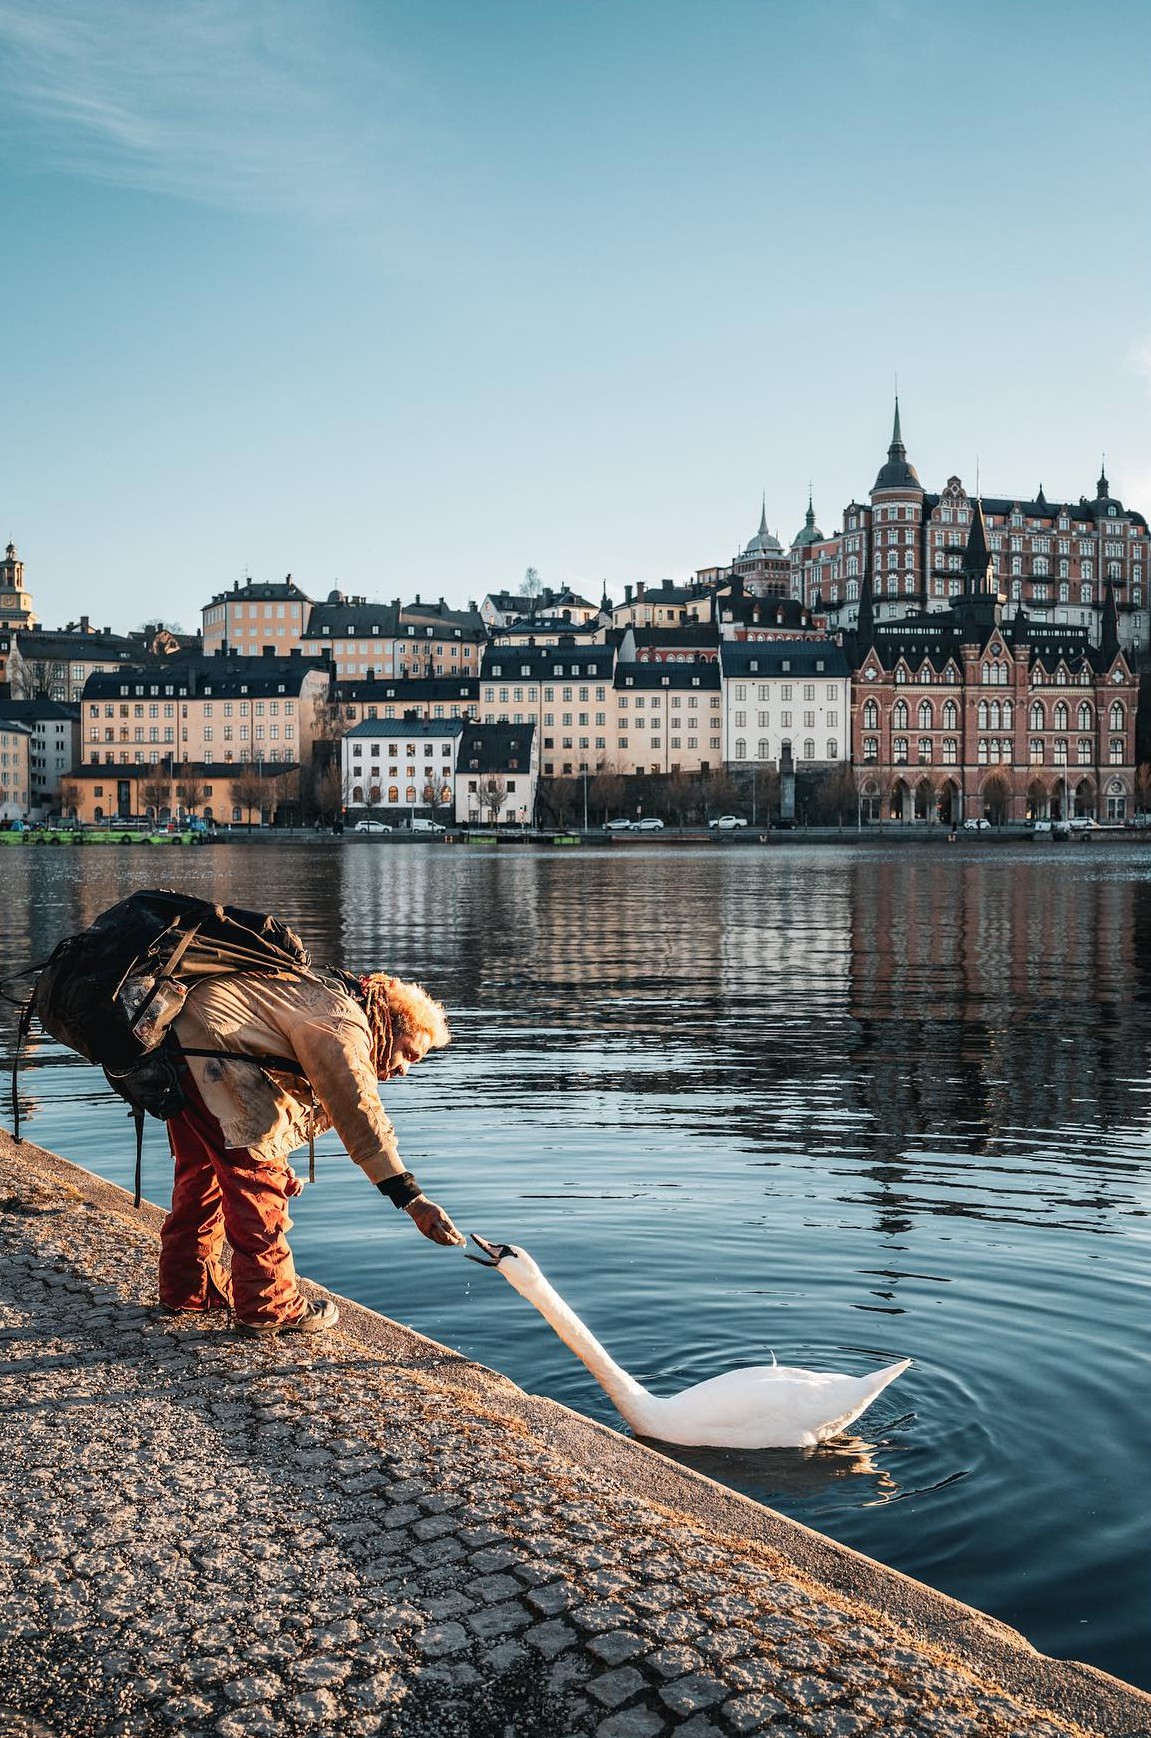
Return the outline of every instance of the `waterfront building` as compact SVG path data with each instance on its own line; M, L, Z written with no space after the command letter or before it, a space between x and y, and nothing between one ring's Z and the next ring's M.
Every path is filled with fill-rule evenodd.
M855 499L844 509L841 531L826 538L815 524L810 499L807 520L790 547L791 595L827 619L833 632L856 625L864 583L869 583L876 623L915 613L946 612L962 590L963 551L973 520L975 503L955 474L938 495L925 491L903 441L897 401L891 443L865 504ZM1104 471L1090 499L1048 501L1041 486L1032 494L980 496L985 533L1003 590L1003 619L1009 623L1017 613L1045 628L1082 628L1094 643L1100 642L1107 586L1114 596L1119 644L1133 656L1147 651L1151 630L1148 524L1144 516L1113 496Z
M539 766L537 732L534 723L467 724L460 735L455 792L455 818L472 824L497 823L533 824L535 816Z
M337 679L392 679L476 676L485 635L478 612L471 606L463 611L449 609L442 599L431 605L417 598L408 606L395 599L389 605L333 591L324 603L312 606L302 642L303 653L310 657L329 656Z
M857 628L844 639L854 676L852 736L861 813L871 820L937 821L954 827L967 817L1006 821L1086 815L1115 822L1123 820L1132 807L1138 679L1120 642L1113 584L1106 581L1100 645L1092 645L1084 626L1040 623L1021 607L1008 617L980 503L975 501L957 575L961 587L947 609L924 609L881 621L873 609L870 578L863 579Z
M353 816L367 808L377 811L393 826L421 811L453 817L457 755L464 724L460 719L431 720L411 718L390 720L368 718L353 726L341 741L341 776L345 808Z
M681 585L665 580L654 587L643 582L624 586L624 601L611 607L611 623L616 628L628 627L663 628L678 626L691 620L708 621L712 619L713 595L710 587L701 584Z
M94 768L170 765L175 773L185 761L209 767L249 762L284 767L311 760L313 739L322 725L329 688L328 666L308 661L298 655L284 659L223 657L170 660L164 667L134 667L92 675L85 686L81 704L82 743L79 766L71 776L92 777Z
M764 496L758 530L722 576L739 578L746 593L763 597L786 597L790 595L790 568L788 558L777 535L769 530L766 519L766 497Z
M217 593L201 611L203 652L208 656L231 651L241 656L288 656L293 649L299 649L311 601L289 574L282 583L258 582L248 578L244 583L234 582L230 591Z
M479 675L472 675L388 680L375 677L337 680L331 685L330 704L334 715L341 724L351 725L369 718L397 719L412 716L428 719L452 718L479 719Z
M722 756L721 665L712 657L684 663L654 659L617 662L614 678L616 721L614 753L609 753L606 762L621 774L694 775L718 770ZM570 767L565 761L563 771L582 770L582 766Z
M78 624L70 624L62 630L47 630L37 625L13 634L7 669L8 687L13 699L50 699L60 703L78 703L90 676L141 662L145 652L141 640L113 633L109 627L94 631L85 615Z
M0 697L0 721L23 723L29 730L28 806L33 819L41 819L58 809L60 784L80 755L80 706L47 700L18 700Z
M27 723L0 715L0 818L7 820L24 819L29 814L30 800L30 768L32 729Z
M7 662L14 633L35 627L37 623L31 594L26 588L23 562L19 557L15 545L10 542L6 548L4 559L0 564L0 685L8 681Z
M481 602L479 614L486 633L493 634L500 630L532 623L538 620L565 624L568 630L598 623L602 615L610 613L610 605L605 594L599 606L593 604L570 588L555 590L549 587L543 587L535 593L502 591L487 594Z
M765 640L724 641L720 655L723 680L724 761L731 772L747 771L752 764L778 769L785 748L789 748L795 767L806 770L825 769L846 761L850 753L850 668L842 647L828 639L796 637Z
M479 705L480 719L486 723L535 724L542 776L553 777L580 771L586 765L591 771L610 759L614 743L615 710L613 689L616 649L613 645L583 643L573 634L552 645L488 645L481 670Z

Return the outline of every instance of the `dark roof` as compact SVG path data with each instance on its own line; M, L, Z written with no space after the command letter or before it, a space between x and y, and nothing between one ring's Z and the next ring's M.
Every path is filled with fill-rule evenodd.
M64 703L45 698L41 699L12 699L0 697L0 717L24 721L32 724L43 721L59 721L78 722L80 717L78 703Z
M514 724L503 722L488 724L469 724L464 727L458 749L457 771L481 774L497 774L526 772L530 769L535 726L533 722Z
M364 638L373 634L384 637L395 637L399 631L399 611L396 605L352 599L339 595L324 602L313 604L302 632L302 638L320 637L326 629L329 636L349 634Z
M666 688L678 690L719 690L721 685L720 663L716 660L700 661L685 663L651 661L617 664L614 685L617 689L632 688L648 691Z
M850 673L848 660L842 647L830 640L780 640L745 642L723 642L719 658L725 676L774 675L843 677Z
M433 603L423 601L417 596L413 602L400 606L400 624L405 629L410 626L440 626L444 632L459 630L461 635L486 636L486 628L479 611L473 608L458 610L450 608L442 598Z
M82 763L65 774L67 778L110 782L120 778L164 778L174 784L195 780L202 782L229 780L241 776L253 776L272 781L299 769L297 761L271 761L266 758L228 762L218 761L209 762L177 760L170 756L162 755L157 762Z
M366 702L388 701L402 704L406 700L418 701L455 700L478 701L479 676L455 676L395 679L383 677L339 678L333 685L332 695L335 700Z
M31 663L49 660L65 660L75 662L107 662L141 660L140 640L107 632L89 633L33 628L23 629L13 635L13 644L24 662Z
M440 737L459 734L466 726L462 719L437 719L403 718L396 719L368 718L360 722L346 732L347 739L364 738L377 739L386 736Z
M485 652L481 668L481 681L498 681L525 680L532 681L583 680L610 681L616 653L614 646L600 644L578 645L566 637L556 645L519 645L489 646Z
M172 657L147 666L121 667L113 671L93 673L84 684L83 700L128 695L135 698L161 695L168 690L190 696L257 696L296 692L307 674L317 671L331 673L328 662L296 656L287 658L200 657L195 659ZM136 687L142 690L141 696L134 693Z
M240 582L234 582L232 588L213 595L211 599L212 604L255 601L293 601L308 603L312 601L294 581L289 573L282 582L257 582L249 579L241 586Z

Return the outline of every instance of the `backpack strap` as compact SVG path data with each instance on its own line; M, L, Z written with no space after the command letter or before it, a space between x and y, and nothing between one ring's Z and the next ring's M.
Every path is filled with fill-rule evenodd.
M23 1003L17 1029L16 1042L13 1056L11 1082L11 1097L14 1139L20 1142L20 1110L18 1090L18 1071L22 1048L29 1031L33 1014L34 994Z
M136 1210L140 1209L142 1197L142 1157L145 1113L142 1107L134 1104L130 1110L135 1125L136 1145L134 1184L134 1206Z

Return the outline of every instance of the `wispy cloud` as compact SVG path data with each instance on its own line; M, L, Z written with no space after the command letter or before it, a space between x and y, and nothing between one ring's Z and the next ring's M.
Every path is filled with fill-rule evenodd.
M410 198L422 173L415 159L435 158L435 103L417 75L344 0L90 0L0 0L0 125L26 164L245 211L274 210L337 218Z

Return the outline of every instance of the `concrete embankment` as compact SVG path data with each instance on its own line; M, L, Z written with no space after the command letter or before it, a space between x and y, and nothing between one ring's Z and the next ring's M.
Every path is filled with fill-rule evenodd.
M407 1734L711 1738L761 1732L810 1738L1151 1734L1151 1698L1083 1665L1050 1661L995 1621L841 1547L375 1314L343 1302L341 1327L322 1341L239 1339L225 1322L164 1317L153 1306L158 1212L52 1155L0 1133L0 1378L6 1442L0 1468L0 1732L75 1738Z

